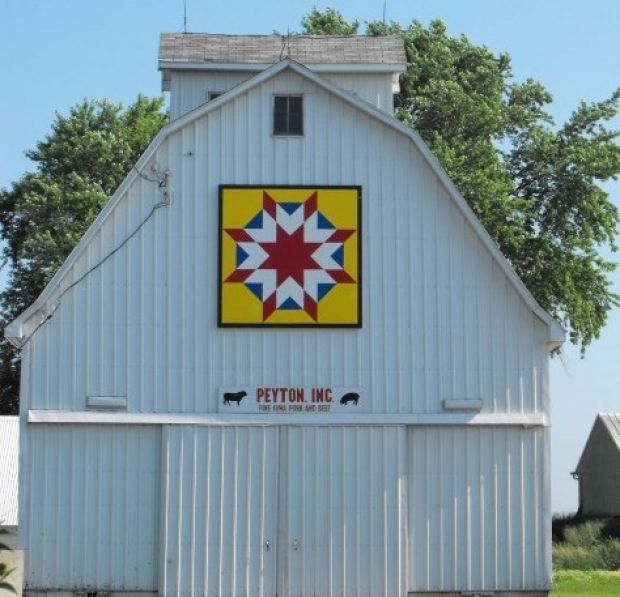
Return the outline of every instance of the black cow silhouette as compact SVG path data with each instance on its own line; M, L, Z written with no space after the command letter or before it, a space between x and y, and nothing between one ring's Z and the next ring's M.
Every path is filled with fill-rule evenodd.
M223 403L226 405L230 404L230 402L236 402L238 406L244 397L248 395L246 391L232 392L224 393L224 398Z
M348 405L349 402L353 402L356 406L358 403L358 401L360 397L359 394L352 392L348 393L347 393L341 397L340 402L341 405Z

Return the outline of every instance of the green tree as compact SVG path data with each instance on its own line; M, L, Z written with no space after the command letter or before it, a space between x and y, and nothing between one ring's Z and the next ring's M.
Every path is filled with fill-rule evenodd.
M4 326L34 301L155 135L166 122L167 116L162 112L163 100L140 96L126 108L108 101L84 101L72 108L68 116L56 115L50 134L26 155L36 164L36 170L25 174L8 189L0 190L0 237L5 242L2 257L9 270L8 285L0 295L0 325ZM0 342L0 413L13 413L17 410L19 389L19 353L3 338Z
M398 117L419 132L540 305L563 323L572 342L581 346L582 354L605 325L610 310L620 304L619 296L612 292L609 276L616 264L604 258L601 250L609 246L614 252L619 219L617 208L600 185L620 174L620 147L617 142L618 132L608 126L619 110L620 90L601 103L581 103L565 123L557 126L547 110L553 96L538 81L515 82L508 54L494 55L488 48L471 43L466 36L451 37L442 21L435 20L427 28L415 20L405 28L398 23L368 22L367 35L400 35L404 39L408 63L396 101ZM339 12L329 9L323 13L314 9L302 22L308 35L358 29L357 20L349 25Z
M302 18L302 34L307 35L326 35L349 36L357 34L359 26L359 21L355 21L348 23L338 11L328 7L323 13L314 7L311 12Z

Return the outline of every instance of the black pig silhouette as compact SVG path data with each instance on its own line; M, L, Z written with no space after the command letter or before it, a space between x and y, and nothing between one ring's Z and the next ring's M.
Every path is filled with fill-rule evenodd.
M349 402L353 402L356 406L358 403L358 401L360 397L359 394L352 392L348 393L347 393L341 397L340 402L341 405L348 405Z

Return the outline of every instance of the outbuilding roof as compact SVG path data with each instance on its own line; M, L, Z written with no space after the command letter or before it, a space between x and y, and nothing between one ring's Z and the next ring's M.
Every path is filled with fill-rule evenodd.
M580 473L586 462L586 454L590 449L591 444L596 438L600 438L602 429L606 433L615 445L620 454L620 413L607 412L609 413L598 413L577 465L575 472Z
M605 426L610 436L614 441L620 451L620 413L599 413L598 416Z
M363 36L330 36L232 35L197 33L162 33L160 38L159 63L195 63L272 64L280 61L287 57L304 64L337 64L402 65L407 64L404 43L400 36L367 37Z

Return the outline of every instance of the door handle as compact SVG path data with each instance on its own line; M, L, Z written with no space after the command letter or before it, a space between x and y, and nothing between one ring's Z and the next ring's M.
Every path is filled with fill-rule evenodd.
M299 539L295 538L294 538L292 542L292 544L293 550L297 551L299 548L300 547L300 543Z
M267 539L264 544L265 551L270 551L271 547L271 543L269 539Z

